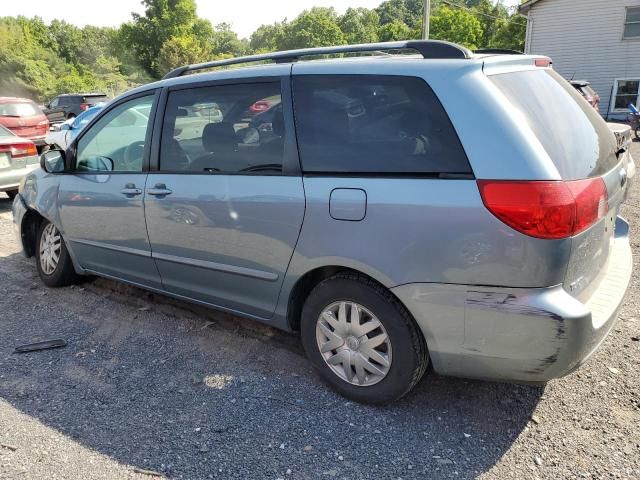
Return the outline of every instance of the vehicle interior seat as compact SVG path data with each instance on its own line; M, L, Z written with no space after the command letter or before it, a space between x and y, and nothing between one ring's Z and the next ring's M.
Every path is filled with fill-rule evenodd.
M239 158L238 145L238 141L233 124L226 122L220 122L218 123L209 123L204 127L202 137L202 145L206 154L201 156L193 161L190 166L190 170L195 171L237 171Z

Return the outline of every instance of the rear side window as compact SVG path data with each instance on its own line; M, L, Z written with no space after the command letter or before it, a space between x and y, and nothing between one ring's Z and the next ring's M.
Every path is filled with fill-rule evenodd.
M279 82L265 83L220 85L185 89L171 92L168 97L163 126L160 157L160 171L209 174L222 173L261 174L281 174L282 170L285 136L284 117L281 102L281 88Z
M364 75L301 75L294 77L293 85L296 125L302 164L305 172L328 173L433 174L449 173L470 174L471 170L463 148L443 107L425 80L415 77Z
M0 138L8 138L15 137L15 135L10 131L4 127L5 126L0 125Z
M563 179L572 180L599 176L610 170L618 163L615 137L597 111L582 98L579 92L557 73L551 69L515 72L489 76L492 81L521 113L524 121L531 129L548 154Z
M83 98L82 97L82 102L84 102L94 104L102 102L106 102L108 100L107 96L103 95L98 95L94 96L87 96Z
M35 103L29 102L17 102L15 103L4 103L0 104L0 116L17 117L24 117L40 115L41 111L40 110Z

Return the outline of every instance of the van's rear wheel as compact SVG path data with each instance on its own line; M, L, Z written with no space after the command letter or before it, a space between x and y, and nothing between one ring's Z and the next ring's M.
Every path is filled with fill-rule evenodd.
M43 283L50 287L58 287L70 285L76 282L78 278L62 236L55 225L45 220L40 224L37 237L36 260L38 273Z
M379 404L389 403L402 397L414 387L425 372L428 362L426 344L414 321L406 310L388 290L365 277L356 274L344 273L331 277L317 285L306 300L302 313L301 328L302 340L306 353L325 381L344 396L359 402Z

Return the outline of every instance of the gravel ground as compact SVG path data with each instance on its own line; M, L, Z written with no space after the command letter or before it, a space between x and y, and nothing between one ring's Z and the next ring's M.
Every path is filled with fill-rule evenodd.
M152 478L150 470L171 478L316 479L533 478L640 478L640 341L640 269L637 262L640 251L640 178L622 213L632 222L635 272L620 321L600 351L577 373L538 387L449 379L429 373L409 397L385 409L352 404L328 390L310 369L295 337L273 329L103 280L92 280L73 288L48 289L39 284L33 259L23 259L13 236L8 199L0 198L0 459L0 478ZM16 345L49 338L64 338L69 342L66 348L20 355L11 354ZM635 157L640 159L640 143L634 143Z

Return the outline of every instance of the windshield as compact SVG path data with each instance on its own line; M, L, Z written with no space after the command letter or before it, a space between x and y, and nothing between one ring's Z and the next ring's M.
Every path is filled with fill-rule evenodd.
M17 102L13 103L0 103L0 116L23 117L33 116L38 115L41 113L39 109L35 103L29 102Z
M597 111L585 101L575 89L555 71L548 69L516 72L488 76L522 115L522 119L530 128L545 149L563 179L572 180L599 176L609 171L618 163L615 137Z
M79 115L73 122L72 127L74 129L79 129L84 127L102 108L92 108L87 110Z

